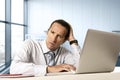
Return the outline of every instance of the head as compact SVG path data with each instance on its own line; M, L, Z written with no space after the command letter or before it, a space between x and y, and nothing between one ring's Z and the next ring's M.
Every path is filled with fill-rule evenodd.
M69 25L70 24L65 21L60 19L61 20L57 20L53 21L48 30L47 35L46 42L47 46L49 49L54 51L55 50L68 39L70 32L71 26Z

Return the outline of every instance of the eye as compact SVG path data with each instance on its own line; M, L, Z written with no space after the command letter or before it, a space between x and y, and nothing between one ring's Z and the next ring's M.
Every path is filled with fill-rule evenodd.
M51 33L54 34L55 32L51 30Z
M64 36L60 35L57 36L60 38L64 38Z

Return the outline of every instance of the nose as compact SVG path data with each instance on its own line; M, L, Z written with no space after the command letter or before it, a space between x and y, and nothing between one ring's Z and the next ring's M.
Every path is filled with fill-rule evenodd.
M57 41L57 35L53 35L52 37L52 41L55 42Z

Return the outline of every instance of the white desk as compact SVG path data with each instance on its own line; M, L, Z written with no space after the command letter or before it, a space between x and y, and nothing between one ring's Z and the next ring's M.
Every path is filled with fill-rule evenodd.
M82 74L70 75L66 75L52 76L48 76L34 77L18 78L0 78L0 80L120 80L120 68L115 68L115 71L111 73L103 73L89 74Z
M46 76L38 77L34 77L20 78L0 78L0 80L120 80L120 73L116 72L118 73L105 73L91 74L85 74L71 75L67 75L53 76Z

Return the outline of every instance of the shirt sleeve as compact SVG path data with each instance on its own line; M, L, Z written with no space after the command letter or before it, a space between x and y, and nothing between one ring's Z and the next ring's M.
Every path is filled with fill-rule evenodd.
M70 46L73 48L72 53L74 57L75 62L74 66L76 66L77 67L79 63L80 58L81 48L79 45L75 45L73 44Z
M31 53L30 49L31 51L31 45L32 45L30 41L25 41L25 42L21 48L18 52L19 53L15 53L17 54L13 57L13 59L11 63L10 70L10 74L32 74L30 75L40 76L41 74L41 76L46 74L46 69L47 65L41 65L35 64L32 62L30 57L31 57L30 53Z
M71 45L71 49L72 50L68 51L66 49L65 54L66 52L65 63L75 65L73 66L77 67L79 62L81 49L79 45L75 45L73 44Z
M22 62L12 61L10 69L10 74L28 74L36 76L44 76L46 73L46 69L47 65L36 65L32 63L26 63Z

